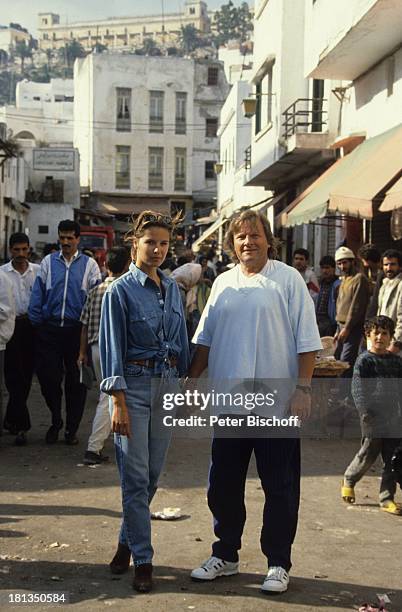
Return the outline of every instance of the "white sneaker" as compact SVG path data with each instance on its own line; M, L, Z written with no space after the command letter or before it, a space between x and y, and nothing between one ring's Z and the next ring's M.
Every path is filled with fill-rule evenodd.
M289 581L289 576L287 572L281 567L277 566L273 566L268 568L268 572L266 577L261 588L261 592L278 593L282 593L286 591L288 587Z
M239 562L228 562L214 556L212 556L202 564L202 565L191 572L191 578L195 580L206 581L213 580L220 576L230 576L239 573Z

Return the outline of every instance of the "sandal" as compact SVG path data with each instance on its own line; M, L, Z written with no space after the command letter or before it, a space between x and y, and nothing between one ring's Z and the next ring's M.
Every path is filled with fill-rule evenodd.
M387 500L385 501L380 503L380 509L384 511L394 515L402 515L402 509L401 505L396 503L392 500Z
M344 503L353 504L355 503L355 495L354 488L346 485L342 484L341 493L342 499L346 502Z

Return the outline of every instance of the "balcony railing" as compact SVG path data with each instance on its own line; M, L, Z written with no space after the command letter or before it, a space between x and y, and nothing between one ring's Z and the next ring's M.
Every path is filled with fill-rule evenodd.
M286 139L297 133L304 132L322 132L327 124L327 100L323 98L299 98L282 113L284 120L282 124L283 130L283 137Z

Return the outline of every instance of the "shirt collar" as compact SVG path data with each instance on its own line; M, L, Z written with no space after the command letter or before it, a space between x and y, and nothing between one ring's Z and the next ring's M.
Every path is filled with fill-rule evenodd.
M16 270L12 264L12 261L11 261L4 265L3 269L7 272L14 272L20 274L22 274L17 270ZM28 262L28 266L24 273L22 275L26 274L29 270L30 271L34 270L33 266L31 262Z
M61 250L60 250L59 254L59 258L63 260L65 263L69 264L71 263L81 255L81 253L77 250L69 261L66 260Z
M139 283L144 287L146 281L149 277L145 272L140 269L132 262L129 267L130 271ZM174 281L168 277L158 268L158 274L161 279L162 285L168 285Z

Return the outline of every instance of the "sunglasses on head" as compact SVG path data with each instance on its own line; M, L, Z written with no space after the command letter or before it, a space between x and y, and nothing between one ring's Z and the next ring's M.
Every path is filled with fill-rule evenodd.
M152 214L147 214L142 217L141 222L142 223L140 223L142 227L150 223L160 223L165 225L171 228L173 224L170 216L165 216L161 214L156 215Z

